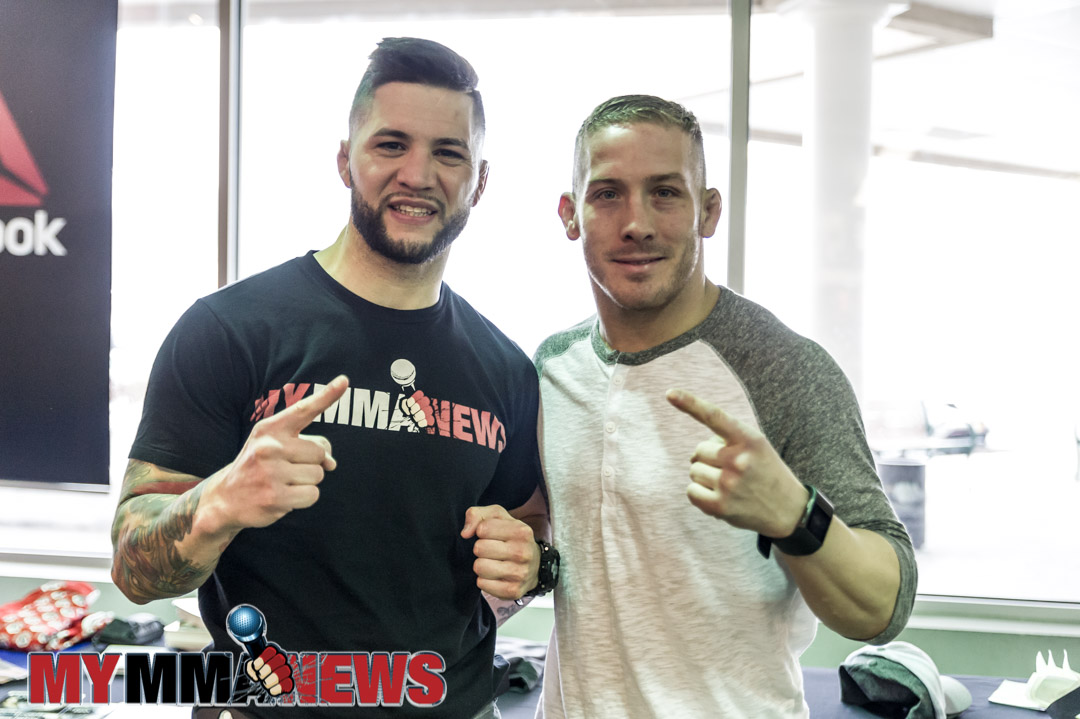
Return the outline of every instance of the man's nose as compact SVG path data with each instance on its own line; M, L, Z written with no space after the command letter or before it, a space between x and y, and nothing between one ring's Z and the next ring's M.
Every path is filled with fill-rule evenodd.
M412 190L424 190L429 189L435 185L435 170L434 159L426 152L414 150L405 155L397 173L397 179L400 184Z
M624 240L640 242L653 239L655 233L653 219L653 214L645 198L635 197L630 199L626 206L622 236Z

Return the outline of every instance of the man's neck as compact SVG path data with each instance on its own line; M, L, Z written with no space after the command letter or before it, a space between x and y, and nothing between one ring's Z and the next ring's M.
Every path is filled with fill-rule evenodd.
M428 263L411 265L394 262L374 251L351 224L346 226L332 246L315 253L315 258L329 275L351 292L374 304L393 309L411 310L429 307L438 302L448 251Z
M641 352L660 345L681 335L699 325L710 314L718 299L721 288L704 278L702 284L676 301L661 308L646 310L627 310L613 305L607 296L596 296L601 335L610 347L621 352ZM595 288L593 292L603 292Z

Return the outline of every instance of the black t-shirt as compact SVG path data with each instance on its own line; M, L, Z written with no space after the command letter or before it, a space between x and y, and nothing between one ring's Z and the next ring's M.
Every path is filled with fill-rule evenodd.
M351 379L348 393L304 431L329 438L338 467L320 483L320 498L313 507L293 511L267 528L243 530L225 551L213 576L200 589L200 608L218 651L241 651L223 627L228 610L244 602L259 608L267 619L267 638L289 652L437 652L445 661L446 698L436 709L385 708L386 716L470 716L492 698L493 616L475 584L473 541L460 538L467 507L499 504L511 510L525 503L542 480L536 441L538 396L536 372L526 354L444 284L437 305L414 311L388 309L363 300L332 280L310 253L198 300L177 323L160 350L150 378L142 420L130 457L204 478L234 460L257 420L281 410L344 372ZM426 428L402 411L402 400L418 389L432 401ZM318 710L315 716L378 716L379 710ZM298 707L285 715L303 716Z

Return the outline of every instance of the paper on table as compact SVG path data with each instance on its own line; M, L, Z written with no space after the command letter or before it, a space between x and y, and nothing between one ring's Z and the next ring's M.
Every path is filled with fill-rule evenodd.
M205 625L201 617L197 597L181 597L171 601L177 612L178 619L182 622L200 627L205 629Z
M0 659L0 684L6 683L12 681L18 681L24 679L29 675L26 669L10 662Z
M1044 660L1040 651L1036 658L1036 671L1031 675L1026 683L1005 680L989 698L990 702L1043 711L1055 701L1080 686L1080 674L1072 670L1069 664L1067 652L1064 653L1063 663L1060 669L1055 663L1051 652L1048 652L1048 660Z
M1028 687L1027 683L1005 680L988 698L990 702L1041 711L1045 708L1028 697Z

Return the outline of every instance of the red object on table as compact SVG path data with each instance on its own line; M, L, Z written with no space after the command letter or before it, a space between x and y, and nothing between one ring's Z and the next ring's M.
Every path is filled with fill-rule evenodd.
M82 582L61 581L47 583L20 599L0 606L0 648L23 651L59 651L90 637L113 618L112 612L90 612L89 608L99 593L92 585Z

